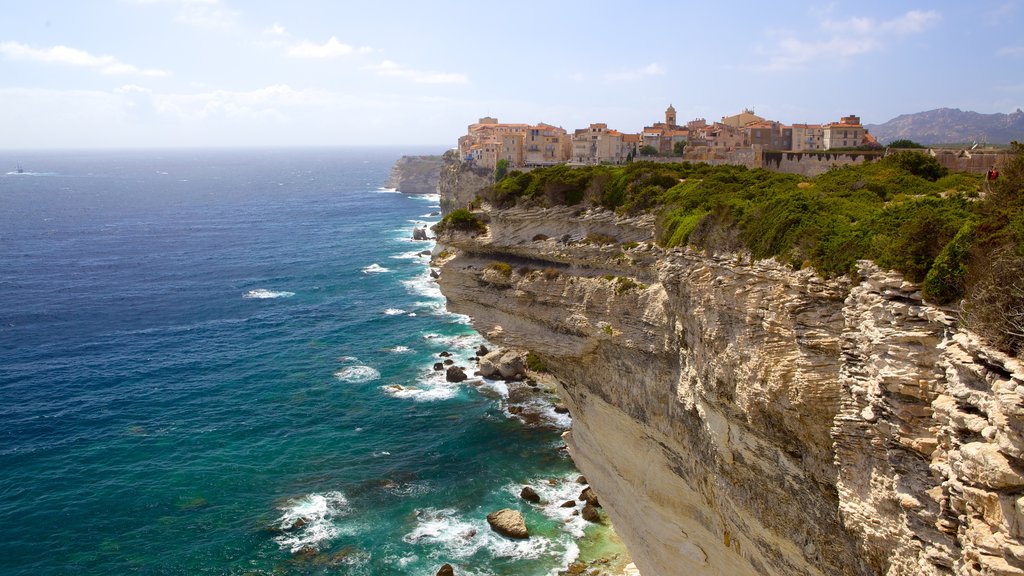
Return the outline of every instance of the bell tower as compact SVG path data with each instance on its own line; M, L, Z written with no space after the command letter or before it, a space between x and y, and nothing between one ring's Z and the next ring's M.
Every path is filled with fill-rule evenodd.
M666 109L665 114L665 123L669 126L677 126L677 120L676 111L672 105L671 105Z

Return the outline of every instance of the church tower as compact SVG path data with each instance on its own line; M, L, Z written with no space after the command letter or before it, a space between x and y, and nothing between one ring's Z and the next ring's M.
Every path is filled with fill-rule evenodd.
M666 109L665 114L665 123L669 126L677 126L677 120L676 111L672 105L671 105Z

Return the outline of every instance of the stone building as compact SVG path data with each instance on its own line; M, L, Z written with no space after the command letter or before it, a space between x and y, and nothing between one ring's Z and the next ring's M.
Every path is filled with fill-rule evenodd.
M819 150L823 149L823 127L819 124L794 124L791 126L792 134L792 144L791 150L798 151Z
M468 126L467 133L458 139L459 156L464 160L487 168L494 168L498 160L504 160L512 167L520 167L530 165L548 165L568 161L571 150L571 142L568 134L564 129L542 123L537 125L500 123L495 117L483 117L478 122Z
M637 146L640 141L639 135L624 134L618 131L609 129L605 123L595 123L586 128L576 130L572 137L572 151L571 158L573 162L587 164L595 164L606 163L619 164L624 163L631 154L635 155L637 151Z
M824 126L822 136L823 149L850 148L860 146L865 137L866 131L860 122L860 117L851 114L850 116L844 117L837 123L831 123Z

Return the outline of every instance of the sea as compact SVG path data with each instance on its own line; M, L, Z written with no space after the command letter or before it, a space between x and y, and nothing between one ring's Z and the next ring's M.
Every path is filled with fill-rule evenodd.
M449 313L428 266L434 243L411 240L413 229L438 222L437 195L407 195L383 188L390 167L401 154L419 149L301 149L0 152L0 233L0 575L101 574L273 574L432 575L446 562L460 575L548 575L615 547L609 528L586 522L562 503L577 497L582 485L559 435L571 424L568 417L543 408L530 423L510 413L508 385L478 378L452 384L433 366L447 356L473 374L476 349L485 342L463 316ZM503 507L523 511L531 538L512 541L489 530L485 516ZM542 505L529 504L518 496L525 484L541 493Z

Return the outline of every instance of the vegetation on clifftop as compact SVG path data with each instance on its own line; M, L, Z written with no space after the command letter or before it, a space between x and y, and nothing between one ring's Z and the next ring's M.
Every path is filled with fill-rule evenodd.
M485 233L487 229L486 225L481 218L469 210L462 208L453 211L445 216L436 224L432 228L436 234L443 234L445 231L452 230L475 233Z
M941 305L964 301L965 319L981 324L995 325L994 313L1002 318L1003 349L1018 354L1024 344L1024 274L1013 277L1011 271L1024 271L1024 147L1015 143L1016 157L1004 168L1002 177L984 194L982 176L948 172L931 156L907 150L863 165L836 168L814 179L736 166L711 167L705 164L659 164L639 161L625 166L552 167L524 173L512 172L501 182L481 192L481 196L498 208L512 206L598 205L626 214L652 212L658 215L658 242L665 247L688 245L712 251L749 250L755 258L776 258L796 269L812 267L826 278L850 273L859 259L871 259L883 267L900 271L910 280L923 283L924 298ZM1016 285L1020 295L1013 297L1011 287Z

